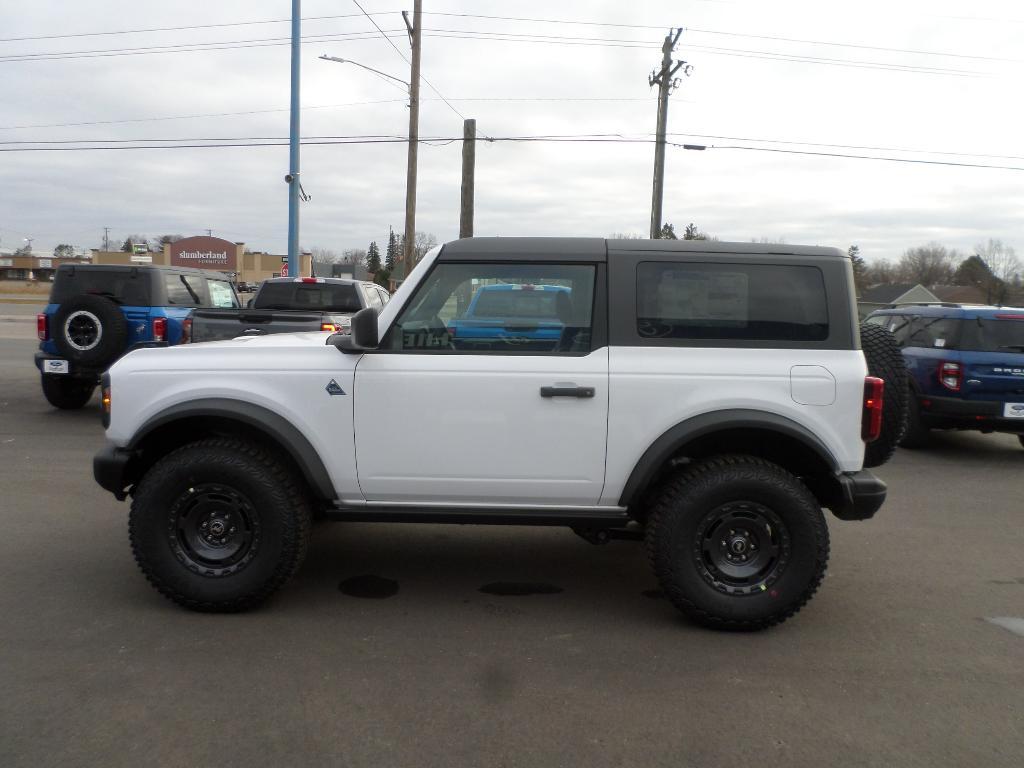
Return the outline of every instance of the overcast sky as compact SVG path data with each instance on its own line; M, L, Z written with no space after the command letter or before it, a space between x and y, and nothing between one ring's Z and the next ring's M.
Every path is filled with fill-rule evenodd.
M451 103L451 109L428 86L422 88L421 137L461 137L463 116L477 118L479 134L493 137L604 134L650 141L656 123L656 102L646 77L660 61L660 44L670 25L686 28L675 53L694 67L670 98L670 139L717 146L702 153L669 147L663 217L680 231L689 221L724 240L780 239L799 244L859 245L867 258L898 257L904 249L933 240L966 251L992 236L1024 250L1024 152L1021 146L1024 7L1013 1L873 0L841 4L807 0L699 0L567 1L425 0L423 74ZM0 140L3 148L44 146L17 142L288 137L289 52L287 23L238 24L288 18L287 0L188 0L159 4L100 0L36 0L0 8ZM32 236L37 253L64 242L85 248L100 246L105 225L118 242L130 233L213 234L280 253L287 243L287 146L3 153L0 163L0 250L12 250ZM477 145L476 234L481 235L607 235L614 232L647 233L654 148L650 143L494 143ZM352 0L304 0L304 36L302 55L302 136L406 135L408 119L403 89L355 66L319 61L320 54L350 58L406 80L409 67L362 15L317 20L310 17L360 14ZM312 200L302 205L301 244L338 250L386 241L389 227L404 229L405 145L393 144L304 146L302 184ZM445 241L458 235L461 146L457 143L420 147L418 228ZM406 54L400 13L412 0L360 0ZM1006 170L791 154L766 148L1014 167ZM108 55L134 49L242 41L252 47L137 55ZM9 38L230 23L203 29L13 41ZM107 55L25 61L11 56L86 51ZM528 17L532 22L446 15L438 13ZM452 29L479 37L516 35L516 41L452 37ZM781 142L877 147L882 151ZM524 42L530 34L552 42Z

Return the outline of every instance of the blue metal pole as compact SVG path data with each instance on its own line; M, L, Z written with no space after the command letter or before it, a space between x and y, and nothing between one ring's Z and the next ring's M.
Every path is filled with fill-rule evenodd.
M292 0L291 80L289 188L288 221L288 276L300 276L299 245L300 138L300 71L301 49L301 0Z

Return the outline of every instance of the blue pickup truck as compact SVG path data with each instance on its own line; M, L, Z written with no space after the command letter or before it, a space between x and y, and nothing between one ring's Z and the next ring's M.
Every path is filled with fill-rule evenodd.
M48 305L37 317L37 329L40 345L34 361L40 372L43 395L50 404L61 409L79 409L89 402L102 373L116 360L137 345L172 345L187 341L193 309L201 307L239 308L239 300L229 277L223 273L197 269L143 265L61 265L56 272Z
M576 334L585 330L584 324L575 322L576 311L573 305L571 289L567 286L499 283L480 286L473 295L465 312L447 322L448 338L455 349L486 350L497 342L506 350L510 342L516 344L521 351L550 351L560 346L573 344Z
M1024 446L1024 309L946 304L942 305L909 305L876 311L864 322L888 328L902 349L911 388L907 412L907 428L899 445L909 448L925 447L932 429L952 429L1016 434Z

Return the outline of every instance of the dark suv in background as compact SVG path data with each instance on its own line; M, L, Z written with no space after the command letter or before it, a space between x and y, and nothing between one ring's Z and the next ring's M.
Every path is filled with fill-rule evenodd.
M941 305L908 305L874 312L865 323L884 327L892 332L901 348L909 376L910 393L907 428L900 445L910 448L925 446L931 429L951 429L1014 433L1024 443L1024 309L1016 308L945 304Z

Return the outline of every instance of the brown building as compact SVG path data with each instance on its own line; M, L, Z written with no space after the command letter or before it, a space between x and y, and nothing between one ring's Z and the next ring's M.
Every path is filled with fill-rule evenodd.
M161 252L132 253L123 251L104 251L93 249L93 263L112 265L148 264L160 266L182 266L220 271L230 274L237 282L256 284L268 278L281 276L288 257L274 254L246 252L245 243L204 236L196 236L165 244ZM300 259L300 276L310 276L312 260L310 253L302 253Z
M62 258L33 254L31 255L0 255L0 280L14 280L21 281L36 280L45 282L50 280L57 267L62 264L78 264L89 263L88 259L76 258Z

